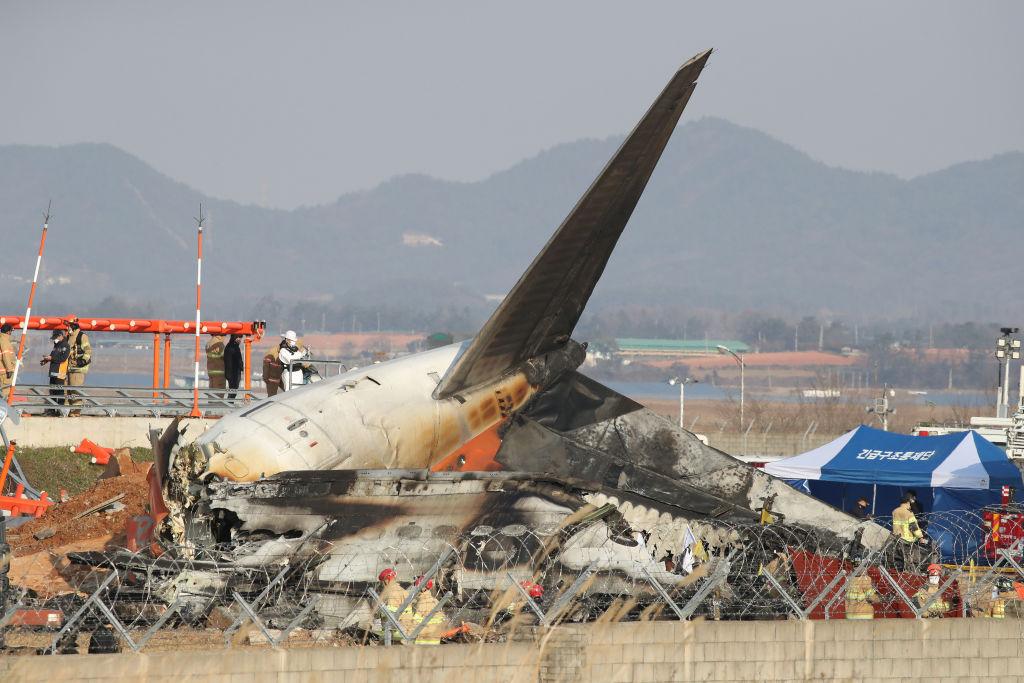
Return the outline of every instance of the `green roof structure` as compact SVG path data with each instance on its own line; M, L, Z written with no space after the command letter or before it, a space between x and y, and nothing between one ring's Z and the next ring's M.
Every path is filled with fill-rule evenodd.
M745 342L735 340L700 339L696 340L651 339L633 338L620 338L615 341L621 353L670 354L701 354L718 353L717 346L721 345L736 353L748 353L751 349Z

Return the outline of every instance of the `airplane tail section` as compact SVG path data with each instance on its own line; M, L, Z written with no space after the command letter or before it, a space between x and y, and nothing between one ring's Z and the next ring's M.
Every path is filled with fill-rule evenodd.
M647 112L468 347L456 360L438 386L435 397L445 398L498 377L529 359L563 347L567 342L693 91L698 77L710 55L709 50L694 57L679 69Z

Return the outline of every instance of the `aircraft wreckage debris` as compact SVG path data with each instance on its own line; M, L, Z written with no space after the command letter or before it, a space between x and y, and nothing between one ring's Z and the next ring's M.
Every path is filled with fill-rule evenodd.
M446 631L465 637L462 621L506 628L508 624L657 616L668 607L677 617L741 618L753 610L786 614L790 568L796 560L843 568L862 557L875 557L891 535L882 526L858 521L711 447L646 408L578 372L587 347L570 336L693 91L710 51L695 56L680 68L474 339L358 369L254 403L219 420L199 437L184 434L177 419L154 442L153 480L135 472L108 479L19 532L16 555L62 546L75 538L95 539L96 544L67 554L68 561L88 576L93 601L116 600L133 624L175 617L199 625L220 607L233 614L224 638L233 639L243 622L255 624L271 644L298 628L358 629L363 635L414 642L435 615L447 614ZM141 514L146 494L158 525L158 548L107 550L129 516ZM88 514L120 494L126 508L110 515ZM391 567L405 587L381 587L377 577ZM57 530L52 539L28 541L43 525ZM436 579L436 596L413 579Z

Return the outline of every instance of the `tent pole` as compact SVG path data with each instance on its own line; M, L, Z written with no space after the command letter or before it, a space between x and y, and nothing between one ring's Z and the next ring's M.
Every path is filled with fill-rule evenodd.
M876 513L875 506L876 508L877 490L877 483L873 484L872 508L872 515L874 516Z

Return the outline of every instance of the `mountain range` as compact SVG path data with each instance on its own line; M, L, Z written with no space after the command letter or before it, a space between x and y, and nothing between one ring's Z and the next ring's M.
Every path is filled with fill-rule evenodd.
M167 316L187 315L194 302L196 217L201 202L208 218L204 235L204 305L210 317L246 318L257 299L272 296L281 301L363 301L369 306L424 307L443 303L487 310L516 280L622 140L616 137L561 144L476 183L449 182L422 175L402 175L367 191L342 195L333 203L285 211L212 198L167 177L132 155L106 144L80 144L60 147L0 146L0 230L6 264L0 274L0 301L6 307L23 304L37 249L42 210L51 199L54 205L36 310L60 306L91 306L108 296L151 304ZM713 117L684 123L672 139L591 301L591 307L681 305L714 310L751 309L793 316L826 311L853 316L1015 320L1024 308L1013 293L1019 258L1016 243L1024 213L1024 153L1011 152L911 179L830 167L765 134Z

